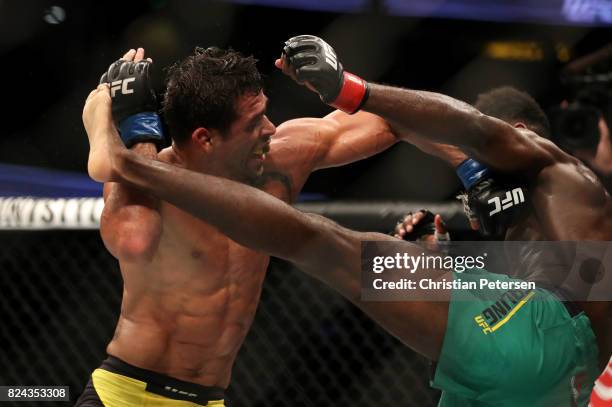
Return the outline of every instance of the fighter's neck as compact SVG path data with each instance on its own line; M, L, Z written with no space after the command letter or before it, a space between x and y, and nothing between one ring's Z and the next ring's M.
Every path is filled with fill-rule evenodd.
M246 176L238 177L224 172L217 169L212 166L207 166L189 159L187 155L173 145L159 152L158 157L161 161L193 171L205 174L224 178L249 185L256 186L257 184L257 179L252 179Z

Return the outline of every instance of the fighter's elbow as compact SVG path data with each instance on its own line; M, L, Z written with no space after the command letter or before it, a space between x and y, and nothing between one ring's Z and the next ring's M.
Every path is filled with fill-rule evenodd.
M119 239L119 240L115 247L115 252L119 260L121 260L130 263L149 261L153 256L156 246L150 238L144 237L135 237L133 236L127 239Z
M157 219L151 219L147 222L142 219L138 222L123 222L119 224L112 222L102 222L100 232L105 245L114 257L123 262L132 263L147 262L152 259L158 247L161 235L161 227Z

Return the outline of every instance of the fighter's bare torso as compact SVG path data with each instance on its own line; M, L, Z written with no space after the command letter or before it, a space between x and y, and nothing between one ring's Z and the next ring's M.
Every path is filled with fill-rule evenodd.
M158 249L152 261L144 266L123 264L124 292L122 308L114 339L109 345L108 352L135 365L180 379L205 385L224 387L228 385L233 362L251 324L255 313L269 257L239 245L206 224L164 202L161 209L164 228Z
M239 245L214 228L166 202L161 202L162 231L159 245L151 261L145 264L121 263L124 287L122 308L114 338L108 346L107 352L134 365L183 380L209 386L227 387L236 355L253 321L269 259L267 255ZM282 157L281 161L272 159L279 147L275 141L288 135L281 125L270 146L270 158L267 162L261 189L286 201L296 194L287 187L299 188L309 174L310 170L297 165L283 173L274 163L300 162L299 157ZM177 163L170 147L159 153L159 160ZM282 142L281 151L287 143Z
M608 241L612 233L612 199L593 172L584 165L580 160L555 150L558 161L542 169L531 180L530 195L534 213L520 223L509 229L505 240L516 241L550 240L559 241ZM581 284L575 284L565 273L566 267L556 266L557 270L545 270L544 274L549 273L552 281L567 281L563 287L570 298L578 302L590 320L600 348L600 363L605 363L612 349L612 333L609 328L612 317L612 302L602 301L581 301L586 299L585 294L580 292ZM522 269L527 270L520 264L526 259L519 256L514 259ZM539 142L547 148L551 143L541 138Z
M143 263L120 261L124 282L123 304L115 335L107 349L108 353L136 366L187 381L209 386L228 387L233 362L253 320L269 260L268 256L239 245L209 225L163 201L158 209L161 219L161 235L157 247L149 260ZM288 121L279 126L271 140L263 174L254 182L257 187L286 202L294 201L311 172L317 169L344 164L376 154L398 141L381 118L365 112L349 115L336 111L321 119L305 118ZM169 148L159 153L158 159L182 167L179 157Z

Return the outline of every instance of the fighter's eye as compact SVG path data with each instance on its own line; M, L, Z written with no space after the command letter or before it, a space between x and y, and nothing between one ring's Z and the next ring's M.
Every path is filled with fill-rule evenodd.
M255 118L247 125L246 130L247 132L251 132L252 131L262 122L263 116L264 115L260 115Z

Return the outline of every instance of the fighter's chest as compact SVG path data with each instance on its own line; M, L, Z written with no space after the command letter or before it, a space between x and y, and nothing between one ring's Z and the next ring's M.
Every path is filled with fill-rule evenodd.
M251 249L239 244L208 223L202 221L175 207L168 204L163 204L162 208L163 230L161 243L165 253L169 253L180 258L186 263L190 263L194 266L221 272L236 271L253 271L266 268L269 258L266 254Z

